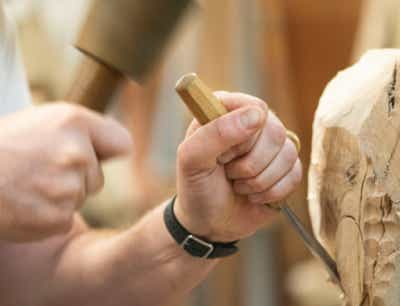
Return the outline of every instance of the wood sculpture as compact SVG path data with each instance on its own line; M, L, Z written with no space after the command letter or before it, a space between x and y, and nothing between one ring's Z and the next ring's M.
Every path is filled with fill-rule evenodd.
M311 165L309 176L309 209L315 235L336 259L344 292L344 301L346 306L400 306L400 128L400 50L376 50L368 53L354 66L340 73L327 87L322 96L314 121Z

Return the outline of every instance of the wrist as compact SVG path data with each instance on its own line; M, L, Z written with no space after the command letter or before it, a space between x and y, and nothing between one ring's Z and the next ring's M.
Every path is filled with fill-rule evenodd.
M176 196L174 208L174 213L177 219L182 225L185 228L191 233L199 237L202 237L210 241L217 241L217 240L212 230L208 224L203 220L199 217L195 218L190 217L190 215L184 211L180 202L180 198Z
M176 197L169 202L164 211L164 222L170 234L178 245L193 257L198 257L206 259L212 259L230 256L237 253L238 249L236 245L237 241L223 242L210 240L200 234L196 234L194 232L190 232L178 219L174 210L174 206L176 203ZM200 233L200 231L196 232Z

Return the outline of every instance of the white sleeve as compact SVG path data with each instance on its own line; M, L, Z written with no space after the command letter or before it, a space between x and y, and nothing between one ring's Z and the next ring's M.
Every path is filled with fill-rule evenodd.
M12 20L8 17L7 12L3 5L2 1L0 0L0 115L7 114L31 105L31 97L29 91L25 73L20 57L17 44L16 33L16 27Z

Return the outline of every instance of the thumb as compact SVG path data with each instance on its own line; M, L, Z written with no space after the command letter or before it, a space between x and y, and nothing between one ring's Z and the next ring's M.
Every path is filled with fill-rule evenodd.
M132 139L129 131L116 121L110 118L103 117L94 113L89 114L88 122L89 136L92 142L95 151L99 159L103 161L116 157L124 155L129 153L132 147Z
M260 107L254 106L242 108L229 113L215 120L200 128L181 144L178 154L180 166L190 172L197 172L211 169L216 166L218 157L227 151L232 147L245 142L255 135L264 124L266 119L266 113Z

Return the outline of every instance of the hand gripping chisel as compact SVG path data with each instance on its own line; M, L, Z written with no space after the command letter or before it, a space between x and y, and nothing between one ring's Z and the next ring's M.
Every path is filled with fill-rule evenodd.
M176 90L179 95L193 114L200 124L204 125L213 120L214 120L228 112L222 103L206 85L199 79L197 75L192 73L184 76L178 82L176 86ZM287 204L286 202L282 202L280 206L280 211L287 219L293 228L299 235L312 254L322 261L322 262L327 269L332 281L338 285L341 289L340 277L338 272L336 263L320 243L315 239L313 235L309 233L298 217ZM296 134L290 131L287 131L288 138L292 140L299 151L300 149L300 142Z

